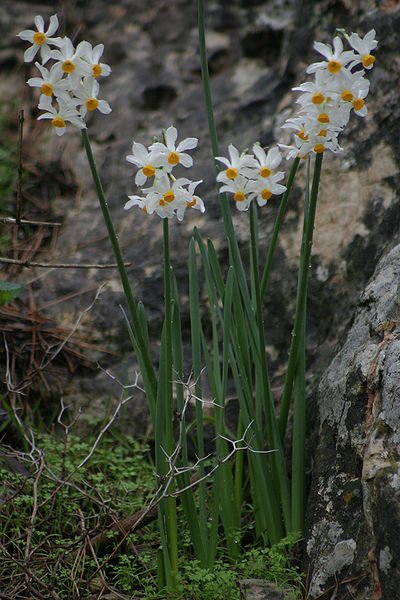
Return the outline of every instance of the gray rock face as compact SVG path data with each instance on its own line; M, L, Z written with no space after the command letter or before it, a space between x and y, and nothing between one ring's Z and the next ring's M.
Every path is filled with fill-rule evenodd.
M244 579L239 582L239 586L241 594L241 598L244 600L291 600L293 597L289 590L284 590L278 587L273 583L262 580L254 579Z
M399 314L400 268L400 246L396 245L379 263L374 275L360 298L360 304L344 344L320 380L317 399L320 416L320 435L315 457L307 549L312 571L310 598L320 598L327 589L339 591L339 598L346 589L352 589L355 598L393 599L397 597L400 581L398 562L400 547L398 532L400 509L400 325Z

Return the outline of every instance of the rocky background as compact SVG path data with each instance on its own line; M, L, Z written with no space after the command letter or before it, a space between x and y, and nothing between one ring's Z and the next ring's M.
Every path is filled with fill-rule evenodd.
M265 146L289 140L279 126L293 113L295 96L290 89L304 80L306 65L318 59L312 47L313 41L331 42L336 26L363 34L375 27L379 42L376 65L370 75L369 115L364 119L353 118L341 141L345 151L338 156L325 156L311 268L308 323L308 375L310 418L310 492L304 565L310 575L309 598L395 599L400 585L400 493L399 446L400 366L398 289L400 282L399 114L400 4L397 0L218 0L207 2L208 52L216 116L222 154L230 142L243 149L258 140ZM31 27L36 13L46 18L56 11L67 36L105 44L103 60L112 66L112 75L102 82L103 95L114 109L110 116L95 115L88 127L113 217L127 261L136 296L145 300L155 352L162 316L162 254L160 221L135 211L123 211L127 195L135 192L132 167L125 160L134 139L148 145L161 129L175 123L181 137L200 137L191 178L204 180L201 190L207 209L205 217L195 211L171 227L172 260L181 286L183 305L187 294L185 277L187 249L193 225L212 238L222 257L227 252L215 188L198 58L196 2L185 0L84 0L80 2L26 2L2 0L0 7L0 108L9 120L10 133L17 137L17 111L24 107L24 164L34 182L24 195L24 216L62 222L56 240L53 229L42 229L41 241L31 245L29 260L52 262L108 263L114 261L77 131L56 140L44 122L36 122L35 94L24 84L28 77L37 75L34 68L23 63L24 44L15 37L20 30ZM121 393L120 385L96 367L98 363L126 384L133 380L135 371L122 313L123 295L115 270L13 269L3 267L1 276L30 282L28 304L53 331L69 331L103 285L94 306L84 314L64 356L52 361L45 373L36 371L19 347L15 382L24 382L24 368L36 374L24 392L33 403L39 398L42 415L56 414L61 395L93 419L100 419ZM266 308L270 335L269 346L274 388L278 396L290 337L301 225L301 184L292 197L275 261ZM137 435L144 435L148 421L140 393L127 407L120 426ZM277 200L260 211L260 229L263 249L272 229ZM248 235L247 217L235 213L235 229L245 251ZM12 238L20 259L28 243L21 232Z

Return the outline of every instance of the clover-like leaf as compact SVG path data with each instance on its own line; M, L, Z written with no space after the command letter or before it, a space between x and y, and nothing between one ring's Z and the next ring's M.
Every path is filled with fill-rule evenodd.
M13 283L6 281L0 281L0 307L14 300L21 295L24 289L24 285L20 283Z

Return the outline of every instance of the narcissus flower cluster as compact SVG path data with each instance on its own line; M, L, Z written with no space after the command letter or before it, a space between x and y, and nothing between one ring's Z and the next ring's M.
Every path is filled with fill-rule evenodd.
M367 109L365 99L368 93L370 84L365 77L366 71L372 69L376 58L372 54L378 43L375 39L376 31L372 30L362 38L354 32L349 36L342 32L352 49L345 51L341 37L337 36L333 39L333 46L315 41L314 48L326 59L312 64L307 68L307 74L314 74L315 78L314 82L306 82L292 89L302 92L297 101L300 105L299 115L287 120L283 128L295 129L295 143L291 146L280 146L289 150L288 157L297 157L304 158L310 153L318 154L328 150L337 152L341 150L338 140L338 136L347 124L352 112L361 117L367 116Z
M127 161L135 165L138 169L135 176L135 184L140 187L149 182L149 186L142 189L142 195L131 195L124 208L128 209L133 206L137 206L149 214L155 213L162 218L172 218L176 216L179 221L183 220L186 209L191 207L204 213L205 209L202 199L195 194L195 189L202 181L192 181L185 177L176 178L173 174L173 169L179 165L189 169L193 164L193 159L186 151L196 148L199 139L192 137L187 138L177 143L178 133L176 127L170 126L163 134L163 142L156 142L147 147L140 143L134 141L132 147L132 154L126 157Z
M66 129L67 122L80 129L86 128L85 120L87 113L97 110L104 114L110 113L111 109L107 101L99 98L100 89L99 78L108 76L111 72L110 66L100 61L105 46L101 44L94 47L87 41L81 41L76 48L68 37L55 37L59 26L57 15L52 15L47 30L42 16L36 16L34 20L36 30L22 30L18 35L23 41L28 41L31 45L24 53L24 62L32 62L39 53L42 62L35 61L41 77L30 78L27 83L32 87L40 88L39 109L44 112L37 119L50 119L58 136L63 135ZM52 63L50 67L44 66L50 62Z
M272 195L279 195L285 191L286 187L278 183L284 178L284 173L276 170L282 159L281 153L277 147L270 148L267 153L258 143L253 145L253 154L245 152L240 154L236 147L230 144L228 148L229 158L221 157L215 157L224 167L217 176L217 181L223 184L219 191L232 194L238 210L247 211L252 200L256 200L260 207L265 205Z

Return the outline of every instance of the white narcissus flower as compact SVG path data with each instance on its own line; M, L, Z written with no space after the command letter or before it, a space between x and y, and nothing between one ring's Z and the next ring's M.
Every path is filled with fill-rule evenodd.
M111 72L110 65L100 62L100 57L102 56L104 49L104 44L99 44L94 47L88 42L84 40L84 48L82 54L82 59L89 64L91 71L91 76L95 78L108 76Z
M203 181L201 180L197 181L188 183L187 196L185 203L180 204L177 209L177 217L179 221L183 220L186 208L192 208L198 210L202 213L206 212L203 200L198 196L194 194L196 187Z
M294 145L279 144L280 147L287 152L287 159L297 158L305 159L309 153L320 154L328 150L336 153L342 150L338 143L337 136L331 135L328 139L326 131L324 135L310 134L304 139L300 138L296 136Z
M78 87L80 80L82 77L91 75L90 65L81 58L84 53L86 48L85 42L80 42L76 48L76 50L71 41L68 37L64 37L60 46L59 49L51 51L51 58L60 62L62 70L68 77L70 81L71 89Z
M129 200L123 208L128 209L134 206L138 206L143 209L146 213L151 214L155 213L162 218L173 218L175 215L180 221L183 220L184 214L187 207L191 206L195 207L198 202L198 197L196 197L196 204L193 203L193 194L195 187L201 182L193 182L186 178L179 178L172 182L166 173L162 173L154 182L153 186L142 190L144 197L136 195L128 196ZM199 209L202 210L202 203L200 200ZM186 190L184 186L189 186Z
M335 77L331 76L327 70L319 70L315 72L315 82L310 81L303 83L299 86L292 88L295 91L303 92L296 102L302 105L307 104L321 105L328 100L332 87L337 80L338 76Z
M76 104L71 100L67 103L62 102L59 98L58 105L58 110L52 105L51 98L44 96L43 100L39 104L38 108L47 112L38 116L38 120L45 119L51 119L51 123L55 129L58 136L64 135L66 128L66 122L70 122L71 124L79 129L85 129L86 126L79 113L76 108Z
M270 177L282 161L282 155L278 147L270 148L266 154L265 150L258 144L254 144L252 149L256 159L256 162L253 168L243 167L241 172L248 178L255 179L259 177L266 178Z
M171 172L176 165L180 164L187 168L193 166L193 160L191 156L184 151L196 148L198 143L198 139L193 137L186 138L176 145L177 136L178 136L177 130L173 125L165 129L164 136L165 143L157 142L151 145L149 148L164 154L166 158L165 169L167 172Z
M162 218L171 218L176 215L178 220L182 220L187 204L193 197L183 186L192 183L188 178L179 178L172 182L167 174L161 174L160 178L155 180L154 184L147 195L147 211L150 215L154 212Z
M284 178L284 173L281 172L266 178L260 175L256 180L250 180L247 187L249 194L249 200L255 199L260 207L266 205L268 200L274 195L279 195L285 192L287 188L279 183L278 182Z
M215 160L217 160L227 167L227 168L219 173L216 180L220 182L225 182L228 180L235 180L239 175L244 167L257 167L257 162L252 155L245 153L240 154L236 147L232 144L228 145L229 159L222 157L215 157Z
M370 86L370 82L364 76L365 71L361 71L354 73L349 72L347 69L338 80L337 85L333 88L339 96L340 94L340 100L349 106L352 106L357 115L366 117L367 111L364 100L368 94Z
M69 84L67 80L63 79L63 72L59 63L53 64L49 70L38 62L34 62L42 76L41 78L37 77L30 78L27 82L28 85L32 87L36 87L40 88L41 95L39 101L40 103L43 99L43 96L51 97L54 96L60 97L67 101L69 97L68 91L69 89Z
M27 49L24 54L24 62L32 62L39 50L43 65L48 61L51 56L50 44L57 46L61 43L61 38L56 38L52 37L57 30L59 25L57 15L51 16L48 28L45 31L44 21L42 17L39 15L35 17L34 21L37 31L31 30L24 30L16 35L21 39L29 42L33 45Z
M87 113L96 109L105 114L111 113L111 109L107 101L98 98L99 92L99 84L96 77L108 75L111 71L109 66L99 61L105 47L101 44L94 48L86 41L80 42L76 48L68 37L60 38L51 37L56 31L58 27L58 20L57 15L53 15L46 31L43 18L39 16L35 17L35 25L39 31L25 30L17 34L21 39L29 41L33 44L25 53L25 60L31 61L40 49L43 65L36 61L35 65L40 72L41 77L33 77L28 80L28 85L39 88L41 93L39 101L39 109L46 111L37 119L50 119L58 135L64 135L67 121L80 129L86 128L83 118ZM43 64L49 60L54 61L49 70ZM52 103L53 98L57 101L58 109ZM56 46L51 50L49 46Z
M104 114L109 114L112 110L107 101L98 99L97 97L100 90L100 86L96 79L89 77L83 78L83 79L78 87L74 89L74 95L79 101L81 115L84 117L88 111L90 112L97 110Z
M333 41L333 49L329 44L325 44L320 42L314 42L314 48L328 60L311 64L307 69L306 73L313 73L321 69L327 69L331 75L336 74L353 60L355 59L355 55L353 51L345 51L343 48L343 43L340 37L336 36Z
M236 205L239 211L246 211L249 207L250 204L249 189L248 190L249 180L243 174L239 174L233 179L226 178L224 185L222 185L219 191L221 193L225 192L233 195L233 199L236 203Z
M378 43L375 39L376 31L372 28L362 39L358 34L354 33L351 34L348 39L350 45L360 56L355 59L351 64L351 68L361 63L365 69L371 69L374 64L376 59L370 52L377 47Z
M258 143L253 145L254 156L246 153L240 154L234 146L229 146L230 160L221 157L217 157L228 169L219 173L217 179L221 184L220 193L224 192L232 194L238 210L242 212L248 210L252 200L256 199L259 206L263 206L273 194L280 194L287 189L278 183L284 176L283 172L273 173L282 161L282 155L278 147L273 147L266 152ZM229 169L236 171L231 173Z
M147 179L153 177L156 173L156 171L166 165L166 157L158 147L153 147L149 150L142 144L134 141L132 147L132 154L125 157L127 161L137 166L139 169L136 174L135 179L136 185L140 186L145 183Z
M303 106L300 115L304 115L305 120L315 124L313 128L317 129L318 127L329 130L341 131L347 124L349 120L351 106L343 102L337 102L334 104L323 103L325 104L318 106L312 104Z
M293 145L279 145L288 151L287 158L296 157L304 158L310 153L321 153L328 149L337 153L341 148L338 141L338 137L349 121L352 109L358 116L365 117L368 112L364 102L369 91L370 83L365 77L365 70L352 72L353 67L364 64L362 58L376 47L375 31L371 30L363 39L357 33L347 37L346 32L341 32L353 48L361 54L357 56L354 50L344 51L342 40L338 37L334 37L333 48L326 44L314 43L315 49L326 57L326 61L314 63L308 68L306 72L315 74L315 82L305 82L293 90L303 92L297 101L301 106L298 117L288 119L282 127L293 129L295 133L295 140ZM374 63L374 57L364 60L366 65Z

